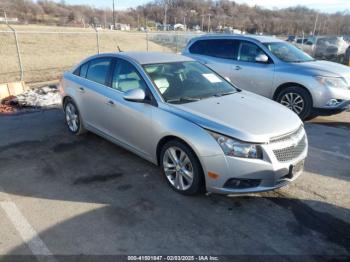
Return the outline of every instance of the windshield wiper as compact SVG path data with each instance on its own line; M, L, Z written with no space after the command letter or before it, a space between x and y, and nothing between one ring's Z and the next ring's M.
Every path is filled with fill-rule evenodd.
M313 60L300 60L290 61L290 63L299 63L312 62L317 60L315 59L311 59Z
M167 103L182 102L192 102L201 100L200 98L184 97L179 97L181 98L171 99L170 99L166 101Z
M228 95L236 93L236 91L228 91L226 92L221 92L217 93L213 96L218 97L219 97Z

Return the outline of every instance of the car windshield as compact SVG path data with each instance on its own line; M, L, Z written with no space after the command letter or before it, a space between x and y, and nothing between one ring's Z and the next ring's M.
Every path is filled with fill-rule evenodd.
M273 42L271 43L264 43L265 46L276 56L283 61L292 63L293 62L304 62L315 61L312 57L296 47L290 44L283 42Z
M152 80L166 102L179 104L192 102L214 96L218 96L229 95L238 91L231 84L211 70L198 62L194 62L176 62L144 65L145 70Z

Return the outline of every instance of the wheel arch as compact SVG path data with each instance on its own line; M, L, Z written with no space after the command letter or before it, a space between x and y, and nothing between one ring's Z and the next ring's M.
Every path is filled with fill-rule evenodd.
M284 83L279 86L278 86L273 95L273 100L276 101L278 96L285 88L292 87L299 87L303 89L310 95L311 103L313 106L313 98L311 92L303 85L298 83L292 82L286 82L288 83Z
M167 135L163 137L162 137L158 143L157 146L156 151L157 165L160 166L160 160L161 162L160 156L163 147L167 142L175 140L185 144L186 145L191 149L195 157L200 165L201 174L202 178L202 182L200 186L201 187L200 190L201 192L205 192L206 190L206 176L204 172L205 169L203 164L201 160L193 146L189 143L179 137L175 135Z
M75 104L75 102L71 96L67 95L65 95L62 99L62 106L64 109L65 104L68 100L72 100Z
M181 142L187 145L195 154L198 159L198 157L196 152L191 145L184 140L179 137L175 135L167 135L163 137L159 140L159 141L156 148L156 159L158 167L160 164L160 156L163 146L168 142L172 140L176 140Z
M80 111L77 101L71 96L67 94L68 95L65 95L62 99L62 107L64 111L65 102L66 104L67 102L67 101L71 100L76 106L79 111L80 113Z

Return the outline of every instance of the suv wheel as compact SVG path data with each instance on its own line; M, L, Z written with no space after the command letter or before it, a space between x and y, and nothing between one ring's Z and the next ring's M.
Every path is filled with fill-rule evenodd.
M300 87L289 87L281 91L277 97L276 101L287 107L297 114L302 120L304 120L311 114L312 104L312 100L310 94L304 89Z
M176 140L172 140L165 144L162 149L160 156L161 170L171 188L180 193L187 195L192 195L197 194L203 191L204 185L203 173L202 168L198 159L195 154L190 147L185 144L181 142Z

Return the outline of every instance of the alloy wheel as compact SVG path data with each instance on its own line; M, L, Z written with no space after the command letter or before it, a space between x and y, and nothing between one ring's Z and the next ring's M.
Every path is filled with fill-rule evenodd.
M171 185L175 187L176 189L184 191L190 188L193 182L194 173L193 166L187 154L181 149L177 147L169 147L165 152L163 158L163 166L164 172L167 178Z
M72 132L77 132L79 128L79 118L77 110L75 106L71 103L67 103L66 107L65 108L66 121L69 128Z
M286 93L282 98L280 103L293 111L297 114L299 115L304 109L304 100L299 94L295 93Z

